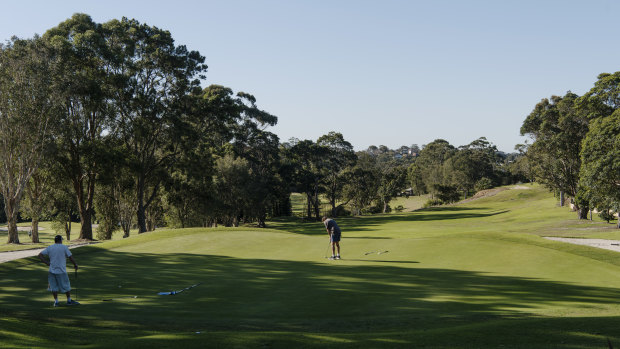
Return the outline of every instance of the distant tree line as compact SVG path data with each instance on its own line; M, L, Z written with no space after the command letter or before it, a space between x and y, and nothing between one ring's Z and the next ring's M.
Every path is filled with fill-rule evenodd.
M458 149L439 139L421 148L414 144L393 150L380 146L356 153L340 132L329 132L315 141L294 139L283 143L266 128L277 124L277 117L259 108L254 96L217 85L202 87L207 68L202 54L176 44L168 31L125 18L97 24L86 14L77 14L41 35L28 39L15 38L0 46L0 186L8 229L8 243L20 243L16 225L19 218L32 220L32 242L38 242L38 221L49 220L70 239L71 223L78 218L81 224L79 239L108 239L120 229L126 237L135 226L140 234L160 226L180 227L255 224L262 227L268 218L291 214L290 194L296 191L306 196L307 218L320 219L321 202L329 202L331 215L362 214L390 211L389 201L409 187L417 194L429 193L440 202L452 202L477 190L520 180L520 172L511 170L512 157L500 152L483 137Z
M521 134L530 136L533 143L519 146L527 153L525 159L534 178L558 194L561 204L568 200L573 203L579 219L587 219L587 213L597 208L602 218L609 222L620 208L620 133L620 72L600 74L592 89L581 97L569 91L565 95L542 99L525 119L521 128Z

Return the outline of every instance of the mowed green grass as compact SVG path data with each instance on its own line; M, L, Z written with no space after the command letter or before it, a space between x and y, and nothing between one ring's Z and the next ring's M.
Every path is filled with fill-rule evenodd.
M461 205L397 214L337 219L343 231L342 261L324 259L328 241L322 223L301 223L296 218L269 222L270 229L237 228L165 230L73 250L81 269L77 283L73 280L81 306L53 308L51 295L46 291L46 268L31 258L0 265L0 347L23 348L47 347L80 348L188 348L192 347L257 348L339 347L352 348L551 348L605 348L608 340L620 348L620 255L615 252L545 240L541 237L549 234L569 236L618 235L613 226L597 222L577 222L574 213L559 207L545 190L535 186L528 190L506 190L494 196ZM181 289L198 283L202 284L175 296L158 296L157 292Z

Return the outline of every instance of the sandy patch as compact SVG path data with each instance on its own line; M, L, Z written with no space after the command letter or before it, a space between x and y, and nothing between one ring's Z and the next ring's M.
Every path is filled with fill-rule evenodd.
M620 252L620 240L593 239L570 238L550 237L545 237L546 239L563 242L593 247L606 249L618 252Z
M38 249L34 249L15 251L4 252L0 252L0 263L2 263L17 259L25 258L29 257L36 256L45 249L43 247ZM71 249L99 242L85 242L87 243L83 243L67 246Z

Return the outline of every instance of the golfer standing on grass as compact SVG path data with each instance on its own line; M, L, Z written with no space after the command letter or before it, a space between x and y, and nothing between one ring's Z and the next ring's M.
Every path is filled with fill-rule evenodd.
M332 219L324 216L322 219L330 239L332 250L332 255L329 259L340 259L340 248L339 244L341 237L341 231L336 222ZM337 253L335 252L337 248Z
M55 244L49 246L38 255L39 259L44 263L49 266L48 280L49 284L49 291L51 291L55 300L54 307L59 306L58 297L59 292L65 293L67 298L67 305L78 305L79 303L71 299L70 291L71 289L68 275L66 269L66 258L69 258L77 273L78 266L73 257L68 247L62 244L62 236L58 234L55 238ZM46 259L42 256L49 256L49 263Z

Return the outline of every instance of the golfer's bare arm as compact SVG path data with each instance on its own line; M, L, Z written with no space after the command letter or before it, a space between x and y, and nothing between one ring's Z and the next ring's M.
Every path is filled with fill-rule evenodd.
M49 261L45 259L45 257L41 254L43 253L39 253L38 256L39 259L45 264L49 266Z
M74 256L69 256L70 261L73 263L75 270L79 269L78 268L78 266L76 262L73 257Z

